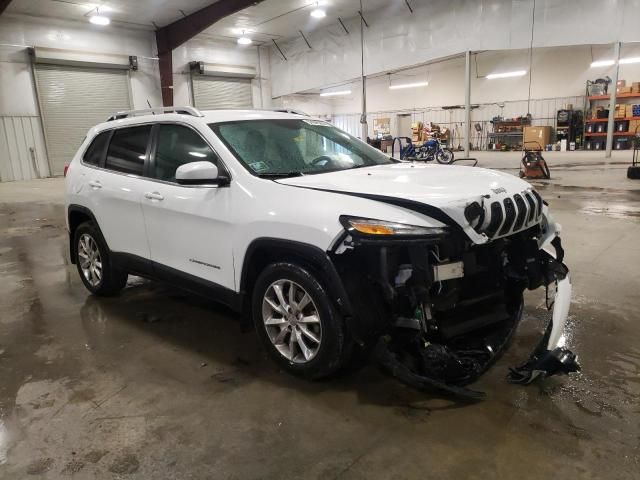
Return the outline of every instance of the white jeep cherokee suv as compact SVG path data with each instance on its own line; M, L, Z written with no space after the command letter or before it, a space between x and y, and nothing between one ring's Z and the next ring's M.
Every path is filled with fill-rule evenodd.
M571 287L558 232L541 197L529 184L509 174L479 168L420 164L395 160L326 122L296 114L266 111L198 111L187 106L149 111L121 112L91 129L66 171L66 205L71 257L86 288L96 295L114 295L124 287L129 273L164 281L217 300L250 318L268 353L286 370L316 379L334 373L355 355L374 351L382 365L402 380L419 388L435 388L475 399L481 394L462 387L482 374L504 350L521 317L524 290L555 285L555 306L546 333L529 360L510 372L510 381L527 383L540 376L577 370L576 356L564 348L563 330L569 307Z

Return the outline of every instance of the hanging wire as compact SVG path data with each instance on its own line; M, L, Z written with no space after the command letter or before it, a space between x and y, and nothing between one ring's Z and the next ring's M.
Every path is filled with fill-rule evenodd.
M531 88L532 82L532 62L533 48L534 34L535 20L536 0L533 0L532 19L531 34L529 54L529 77L528 94L527 105L528 115L530 115Z

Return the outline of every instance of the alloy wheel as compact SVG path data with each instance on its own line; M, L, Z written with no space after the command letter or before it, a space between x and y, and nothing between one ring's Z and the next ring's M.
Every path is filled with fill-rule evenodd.
M78 254L80 266L85 279L93 287L97 287L100 283L102 279L102 260L98 245L94 238L90 235L85 233L81 235L78 245Z
M274 347L286 358L292 362L301 364L309 362L315 357L320 347L322 339L322 329L318 310L310 295L298 284L290 280L282 279L274 282L268 287L263 297L262 310L262 316L267 334Z

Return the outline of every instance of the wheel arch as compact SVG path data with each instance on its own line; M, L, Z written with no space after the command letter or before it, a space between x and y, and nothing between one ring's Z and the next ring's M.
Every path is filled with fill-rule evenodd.
M74 238L75 231L79 225L87 221L93 221L99 229L99 226L94 214L86 207L79 205L71 204L67 210L67 216L69 236L69 248L70 260L72 264L75 264L75 253L76 248Z
M264 237L253 240L247 249L245 254L241 272L240 285L240 290L244 298L244 309L250 313L253 287L260 272L269 264L280 261L290 261L308 269L319 277L330 295L334 299L341 314L348 316L352 314L351 305L341 279L335 267L326 252L313 245L292 240Z

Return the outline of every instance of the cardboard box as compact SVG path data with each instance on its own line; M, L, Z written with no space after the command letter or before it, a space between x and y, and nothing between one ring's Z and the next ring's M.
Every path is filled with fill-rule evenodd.
M626 104L625 107L625 117L632 117L633 115L633 105L631 104Z
M552 126L524 126L523 144L528 148L538 148L538 143L540 148L544 149L547 144L551 143L551 136ZM533 143L526 143L528 142L535 142Z
M617 93L620 94L628 94L632 93L632 87L628 87L624 86L626 87L618 87L617 89Z
M616 85L618 88L621 87L625 87L626 85L626 80L618 80Z
M640 93L640 82L633 82L632 85L632 93Z
M634 134L636 134L635 133L637 129L640 134L640 120L631 120L629 123L629 133Z

